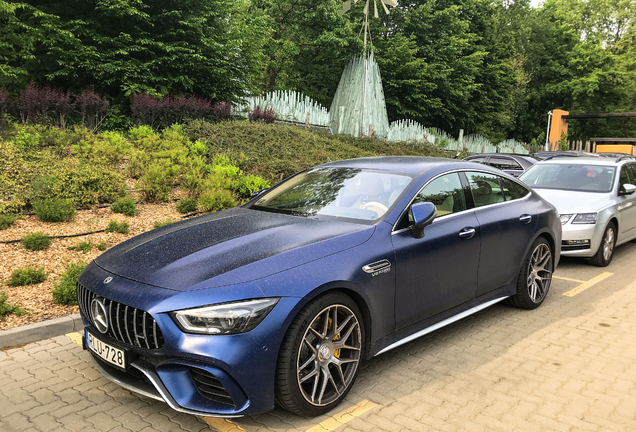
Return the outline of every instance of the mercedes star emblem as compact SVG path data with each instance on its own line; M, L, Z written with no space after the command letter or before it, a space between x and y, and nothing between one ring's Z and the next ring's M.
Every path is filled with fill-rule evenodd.
M103 334L107 333L108 329L108 320L106 307L104 304L103 299L99 298L94 298L91 303L91 313L95 327Z

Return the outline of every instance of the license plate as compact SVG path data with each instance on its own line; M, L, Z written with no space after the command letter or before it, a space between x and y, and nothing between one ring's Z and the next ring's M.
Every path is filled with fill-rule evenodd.
M126 370L126 352L123 350L106 343L96 337L86 330L86 339L88 348L109 364L121 369Z

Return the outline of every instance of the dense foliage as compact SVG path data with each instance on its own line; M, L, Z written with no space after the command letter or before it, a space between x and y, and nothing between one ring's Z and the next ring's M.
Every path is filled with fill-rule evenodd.
M329 107L346 62L362 50L361 31L363 0L342 16L342 0L179 0L79 0L55 1L33 0L0 0L0 118L11 112L17 122L48 116L48 122L63 126L68 118L91 128L104 122L102 127L123 130L134 123L157 124L157 128L201 114L211 120L229 118L229 105L213 104L237 100L248 94L281 89L297 90ZM406 118L456 134L462 127L466 134L479 133L496 142L506 138L539 143L544 137L548 111L557 108L579 113L636 111L636 0L546 0L535 9L525 0L403 0L387 16L380 6L379 19L372 16L370 45L381 68L390 121ZM588 138L592 135L633 136L636 132L636 119L572 120L570 127L571 138ZM21 95L22 111L9 107L7 101ZM154 113L147 109L161 105Z

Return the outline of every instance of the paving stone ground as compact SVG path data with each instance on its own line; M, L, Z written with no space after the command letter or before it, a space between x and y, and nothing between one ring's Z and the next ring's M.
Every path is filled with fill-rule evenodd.
M562 295L581 284L574 281L554 279L550 294L539 310L527 311L496 305L429 336L412 342L363 364L357 382L345 402L331 414L309 420L279 410L226 422L216 419L207 423L196 417L175 412L165 404L134 394L103 378L93 367L88 354L64 335L0 353L0 431L198 431L205 430L236 431L287 431L330 430L342 423L336 431L636 431L636 283L635 279L636 243L617 248L613 263L605 269L590 266L579 260L564 259L554 275L585 282L606 271L614 274L572 298ZM329 416L365 401L371 401L377 405L356 417L346 415L330 420Z

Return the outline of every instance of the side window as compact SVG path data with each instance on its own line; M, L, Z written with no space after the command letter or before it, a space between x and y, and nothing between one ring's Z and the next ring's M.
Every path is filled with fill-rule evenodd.
M627 169L629 177L631 181L629 183L636 186L636 164L632 163L629 163L623 167L623 169ZM623 178L623 174L621 169L621 185L624 184L622 180Z
M466 206L465 199L460 179L458 173L452 173L437 178L425 186L414 199L413 204L423 202L431 202L437 207L437 217L465 210Z
M628 165L624 165L621 169L620 174L620 185L627 184L633 184L634 182L633 173L632 175L632 170L629 169Z
M467 208L464 193L458 173L450 173L437 178L430 182L417 194L412 203L413 204L424 202L431 202L436 206L438 218L452 213L463 211ZM407 228L412 225L413 220L410 207L396 226L397 230Z
M475 207L480 207L505 201L504 193L499 181L499 177L493 174L473 172L466 172L472 194L474 199Z
M508 201L521 198L525 196L529 193L528 189L517 183L513 181L499 176L499 180L504 194L504 200Z
M514 159L505 157L491 156L490 161L489 159L488 165L492 166L496 168L504 170L505 169L516 169L521 170L522 168Z

